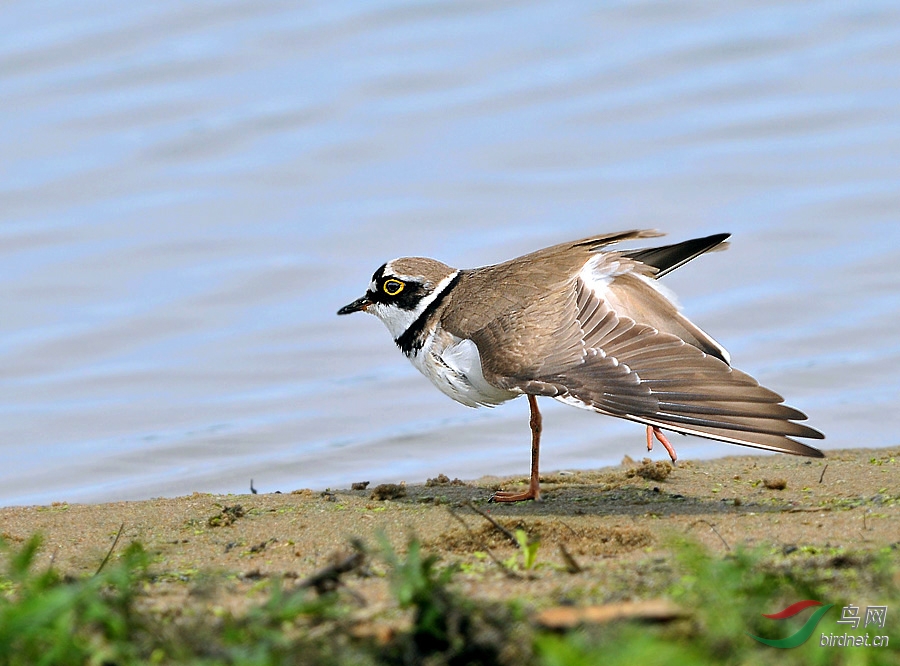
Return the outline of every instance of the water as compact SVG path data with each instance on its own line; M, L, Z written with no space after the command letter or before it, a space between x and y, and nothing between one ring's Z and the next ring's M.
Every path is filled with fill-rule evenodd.
M731 250L705 257L666 278L689 315L730 349L735 364L782 393L828 435L823 448L896 445L900 344L900 13L894 2L619 2L615 3L313 2L301 6L275 1L122 3L100 1L7 3L0 11L0 371L0 504L109 500L203 492L247 492L251 477L260 492L347 485L354 481L420 481L439 472L470 479L486 473L526 473L528 466L527 404L519 400L494 410L468 410L435 391L397 352L381 324L371 316L335 317L335 309L362 294L374 269L391 257L422 253L463 268L498 261L556 242L616 229L656 227L677 240L723 230L734 233ZM546 402L543 469L589 468L643 455L641 427ZM744 448L692 439L678 442L682 458L744 453Z

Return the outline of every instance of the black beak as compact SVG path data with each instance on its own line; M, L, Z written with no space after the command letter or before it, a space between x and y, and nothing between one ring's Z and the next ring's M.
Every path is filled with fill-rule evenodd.
M368 296L364 296L341 308L337 312L338 315L344 315L353 313L359 311L365 311L372 303Z

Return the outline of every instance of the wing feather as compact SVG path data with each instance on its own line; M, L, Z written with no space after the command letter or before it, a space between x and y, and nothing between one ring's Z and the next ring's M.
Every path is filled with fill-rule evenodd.
M676 336L618 314L596 290L579 277L575 284L576 320L581 326L585 354L578 362L556 372L541 375L524 382L508 376L504 381L526 391L549 395L570 403L581 404L596 411L675 431L758 448L821 458L821 452L790 437L823 438L821 433L800 422L806 419L805 414L785 404L780 395L760 385L753 378Z
M821 439L824 435L804 424L805 414L784 404L783 398L730 365L728 354L718 343L680 313L653 279L722 243L724 235L648 251L598 252L601 247L623 240L651 236L654 232L623 232L548 248L515 261L466 272L466 282L453 297L467 306L445 311L442 326L457 336L473 340L480 351L485 379L499 388L552 397L599 412L674 431L768 450L819 457L824 454L792 437ZM528 261L529 270L525 279L519 262Z

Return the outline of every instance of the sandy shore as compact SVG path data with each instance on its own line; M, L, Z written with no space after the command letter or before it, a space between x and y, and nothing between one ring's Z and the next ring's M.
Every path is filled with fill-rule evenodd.
M653 575L655 563L665 562L667 545L674 536L687 535L719 554L744 545L770 544L788 553L798 549L870 551L900 542L900 447L833 451L823 460L784 456L741 456L701 462L684 461L672 470L667 463L624 461L619 467L572 473L548 473L542 480L543 502L496 506L485 502L494 488L512 488L526 480L485 478L465 483L444 478L395 488L319 491L306 490L262 495L214 495L198 493L184 497L91 505L61 504L0 509L0 534L13 545L38 532L46 539L37 564L75 575L93 572L108 553L121 526L122 533L113 555L131 541L140 541L154 556L155 581L146 591L151 603L162 608L180 608L199 601L238 612L259 597L260 580L276 576L300 581L352 551L352 538L373 546L383 532L401 552L412 534L422 541L424 550L462 567L458 582L469 595L493 599L521 598L535 608L575 600L602 602L640 598L644 581ZM496 562L520 556L508 537L478 511L487 514L508 531L525 530L530 541L540 540L535 566L526 575L512 576ZM373 610L389 603L384 577L352 575L345 582ZM378 560L373 556L371 566L377 575ZM366 479L347 479L348 486ZM206 594L197 593L208 582Z

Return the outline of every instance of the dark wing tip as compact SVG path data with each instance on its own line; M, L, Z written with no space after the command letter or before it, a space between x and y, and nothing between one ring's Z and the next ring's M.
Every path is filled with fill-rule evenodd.
M785 444L781 450L784 453L798 455L815 458L826 458L824 452L817 448L801 442L797 441L791 437L784 437ZM809 430L820 436L815 439L823 439L824 435L810 428ZM814 438L814 435L808 435L804 433L804 437Z
M659 278L680 267L697 257L707 252L728 248L725 242L732 235L728 233L719 233L704 237L692 239L669 245L654 247L623 252L624 256L656 269L655 278Z

